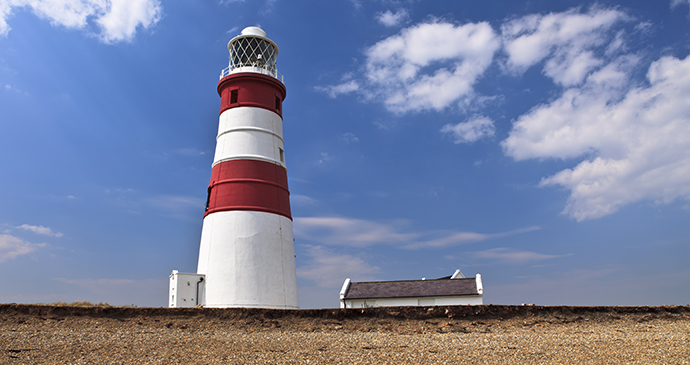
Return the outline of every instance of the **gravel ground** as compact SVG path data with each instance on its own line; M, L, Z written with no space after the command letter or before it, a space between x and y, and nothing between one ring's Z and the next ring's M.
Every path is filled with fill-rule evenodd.
M494 364L690 364L690 307L526 307L503 306L368 309L283 311L231 309L103 308L86 308L16 305L0 305L0 364L302 364L306 363L323 364Z

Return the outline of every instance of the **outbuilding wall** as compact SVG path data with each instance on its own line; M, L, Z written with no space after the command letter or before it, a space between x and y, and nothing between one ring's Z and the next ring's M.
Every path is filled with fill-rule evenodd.
M483 300L482 296L462 296L460 297L434 297L412 298L396 298L374 299L369 299L347 300L341 301L341 308L353 308L376 307L410 306L438 306L461 305L483 305Z

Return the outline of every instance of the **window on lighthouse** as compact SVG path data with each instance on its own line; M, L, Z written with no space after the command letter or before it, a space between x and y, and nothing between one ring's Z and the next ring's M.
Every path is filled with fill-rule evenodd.
M236 104L238 101L238 91L236 88L235 90L231 90L230 100L230 104Z
M210 205L211 193L212 188L210 185L207 190L207 198L206 202L205 211L208 211Z

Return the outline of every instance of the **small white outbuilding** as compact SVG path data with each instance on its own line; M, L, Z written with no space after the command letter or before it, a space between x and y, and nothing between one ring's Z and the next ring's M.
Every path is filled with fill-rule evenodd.
M473 278L465 278L460 271L456 270L454 274L447 277L430 280L384 281L376 282L351 282L349 278L345 280L340 293L340 308L348 308L407 306L436 306L459 305L483 305L483 287L480 273Z
M173 270L170 276L169 297L169 307L195 307L198 305L203 305L203 299L205 296L205 276L202 274L180 273L176 270Z

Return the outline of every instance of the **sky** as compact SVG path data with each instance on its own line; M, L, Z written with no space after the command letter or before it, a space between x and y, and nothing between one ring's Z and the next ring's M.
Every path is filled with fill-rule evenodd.
M294 229L300 308L339 307L338 293L346 277L354 281L431 279L447 276L459 268L467 277L482 274L485 304L598 305L690 304L690 23L690 0L632 1L562 1L283 0L207 1L185 0L0 0L0 277L0 303L106 302L115 305L166 306L170 271L195 272L207 188L210 179L220 103L216 88L220 71L228 65L227 42L247 26L260 26L279 47L278 66L288 91L283 107L285 147Z

